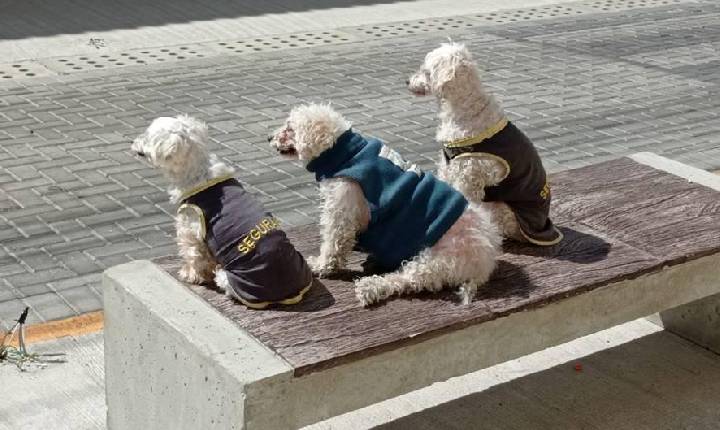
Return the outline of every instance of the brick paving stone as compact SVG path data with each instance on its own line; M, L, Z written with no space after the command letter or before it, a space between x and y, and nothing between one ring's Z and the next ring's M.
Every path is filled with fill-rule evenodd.
M58 256L58 261L62 263L62 265L77 275L93 274L100 271L101 267L94 258L80 251L74 251L72 252Z
M4 288L0 288L0 303L8 301L13 300L19 299L20 297L16 292L15 294L15 290L10 287L4 284Z
M96 259L99 265L105 269L137 259L139 259L135 257L135 253L133 253L133 258L125 254L118 254L100 257ZM159 255L154 255L150 258L161 256Z
M13 287L19 290L25 287L41 284L46 284L47 282L60 280L75 276L73 272L55 264L50 268L38 270L32 273L23 273L15 275L7 276L3 279Z
M48 292L46 293L40 294L24 298L22 301L32 308L37 314L42 322L47 321L62 319L72 315L77 315L78 313L74 311L64 299L57 292Z
M102 309L102 298L89 286L85 285L68 289L62 291L62 297L76 313L80 314L100 310Z
M82 286L100 286L101 276L99 272L89 274L76 276L71 278L48 282L50 289L62 295L62 291Z
M39 283L33 282L32 284L23 286L15 287L15 290L18 291L20 298L35 296L52 292L49 286L45 283Z
M492 25L442 32L386 37L343 44L230 57L218 57L137 68L96 71L82 74L0 83L0 273L0 325L28 303L36 319L60 318L99 307L99 270L135 258L150 258L176 252L172 219L175 209L168 201L164 177L128 152L129 143L156 116L188 112L209 122L212 150L236 168L241 181L287 225L311 223L317 216L317 184L299 164L280 160L266 144L265 135L281 123L293 103L331 99L363 133L381 138L422 167L432 169L439 151L434 141L436 102L430 98L413 98L404 87L404 79L419 66L426 53L449 35L468 44L483 69L483 79L500 98L510 115L536 143L548 172L577 167L643 150L653 151L702 168L720 169L720 151L716 138L720 133L720 3L701 2Z
M56 243L60 243L65 239L50 230L48 234L44 234L19 238L14 240L10 240L4 241L4 245L14 250L37 249Z
M144 249L139 251L133 252L133 258L138 259L151 259L157 257L176 254L177 252L177 247L174 243L174 240L170 240L167 244L163 245L157 244L149 248Z
M25 308L26 304L20 300L8 300L6 301L0 301L0 323L2 323L6 329L9 328L20 315L24 308ZM34 320L28 317L30 323ZM33 318L37 322L37 317Z
M83 252L97 259L99 259L120 254L132 253L134 251L145 248L145 245L133 239L132 241L115 243L110 244L97 248L87 249Z
M3 262L0 268L0 277L4 278L8 276L18 274L22 274L27 272L27 268L21 264L17 262ZM2 285L0 285L0 290L2 290Z

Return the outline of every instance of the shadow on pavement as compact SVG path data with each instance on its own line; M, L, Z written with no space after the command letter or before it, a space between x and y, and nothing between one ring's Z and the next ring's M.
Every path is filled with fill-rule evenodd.
M700 349L669 333L658 332L619 346L598 352L589 356L495 386L487 390L425 410L377 427L378 430L424 429L507 429L528 430L570 428L615 429L716 429L720 418L720 410L716 406L718 401L717 382L720 377L720 363L713 353Z
M253 0L203 2L194 0L158 0L154 1L138 0L82 0L58 2L50 0L0 0L0 39L21 39L25 38L121 29L131 29L140 27L244 17L259 16L267 14L300 12L305 11L370 5L396 3L391 0L330 0L308 1L287 0L275 1L251 1Z

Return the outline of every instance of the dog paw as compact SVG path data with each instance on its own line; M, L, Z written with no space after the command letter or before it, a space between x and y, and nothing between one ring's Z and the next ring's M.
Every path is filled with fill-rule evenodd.
M358 300L363 307L367 307L371 305L376 302L376 298L374 293L368 289L364 289L356 287L355 290L355 294Z
M193 284L202 284L205 280L198 271L191 267L183 266L179 271L178 275L180 279L185 282Z
M366 307L386 298L382 295L380 290L378 289L376 280L377 276L370 276L362 278L355 281L355 293L362 306Z
M318 276L323 277L334 273L338 271L341 267L333 260L327 260L318 256L312 256L307 258L307 262L313 273Z
M463 305L469 305L473 300L476 294L477 290L477 286L472 284L467 283L460 286L456 293L461 300Z

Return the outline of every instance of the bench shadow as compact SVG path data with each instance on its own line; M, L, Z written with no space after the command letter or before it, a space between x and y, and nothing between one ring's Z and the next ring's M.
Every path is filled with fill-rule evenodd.
M320 279L324 279L333 281L352 282L361 277L370 275L375 274L379 274L382 272L376 272L365 270L359 270L351 268L346 268L337 271L331 274L325 275Z
M356 248L354 252L353 260L357 260L360 261L349 265L349 267L339 270L331 274L324 275L322 279L346 282L352 282L361 277L373 275L380 275L394 271L395 269L391 269L381 266L371 254L368 254L361 250Z
M479 288L475 300L476 301L518 298L528 298L533 290L537 288L530 278L524 267L504 260L499 260L497 266L490 279L485 285Z
M290 305L271 304L267 308L259 310L261 312L265 310L270 310L278 312L314 312L322 310L332 306L335 302L335 298L329 290L323 283L321 279L313 278L313 283L311 287L305 294L301 302ZM213 292L217 295L225 296L225 300L239 307L246 308L242 303L233 298L227 296L213 283L208 284L190 285L193 290L199 293L201 297L207 298L208 294L204 294L198 289L202 288ZM248 311L254 311L253 309L247 308Z
M279 312L290 312L294 313L303 312L315 312L323 310L335 304L335 298L327 287L323 284L322 279L314 278L313 283L310 289L305 295L303 299L300 303L292 305L271 305L268 309Z
M562 241L555 245L546 247L506 240L503 244L503 252L510 254L522 255L567 261L580 264L588 264L600 261L605 259L609 253L612 245L603 239L596 236L566 227L558 227L564 237Z
M564 363L556 357L551 359L554 365L548 368L540 366L538 359L521 358L518 365L502 365L436 385L422 393L424 403L436 395L450 395L453 391L469 393L461 397L455 396L447 402L402 416L391 414L391 421L378 425L375 430L485 429L506 429L510 420L514 430L577 428L567 423L592 423L591 428L612 428L617 430L675 428L716 429L719 418L717 382L720 370L716 365L707 366L714 359L704 351L690 345L666 332L658 332ZM646 393L662 393L666 407L656 409L657 397ZM403 408L400 402L392 400L382 407L392 412L393 407ZM613 414L612 426L603 414L603 410ZM587 348L586 344L580 343L574 348ZM575 368L577 363L582 363L582 371ZM683 373L679 369L697 369ZM562 410L551 405L563 405ZM542 393L540 402L536 393Z

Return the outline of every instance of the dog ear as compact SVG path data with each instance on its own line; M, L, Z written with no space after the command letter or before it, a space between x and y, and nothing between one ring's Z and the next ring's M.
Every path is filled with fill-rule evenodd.
M295 148L298 155L298 159L308 161L316 157L323 151L333 145L334 141L334 131L330 124L326 121L308 121L310 122L298 124L294 129L295 133Z
M449 56L443 56L434 61L430 70L430 84L432 92L436 94L441 94L444 86L455 77L458 64L457 58L453 55Z
M166 138L161 143L158 148L157 153L158 161L167 161L178 155L185 153L189 145L187 135L182 131L175 131L173 132L169 132Z
M163 135L157 148L157 156L160 162L169 160L177 156L185 156L192 145L204 146L208 136L208 129L206 123L193 117L184 114L175 117L172 125L168 127Z
M185 136L185 138L193 141L203 146L208 139L208 129L207 124L203 121L185 114L175 117L182 125L182 132Z
M471 56L464 44L454 43L450 43L441 45L446 49L445 54L437 57L430 65L430 83L431 89L434 94L442 94L444 86L463 73L471 70Z

